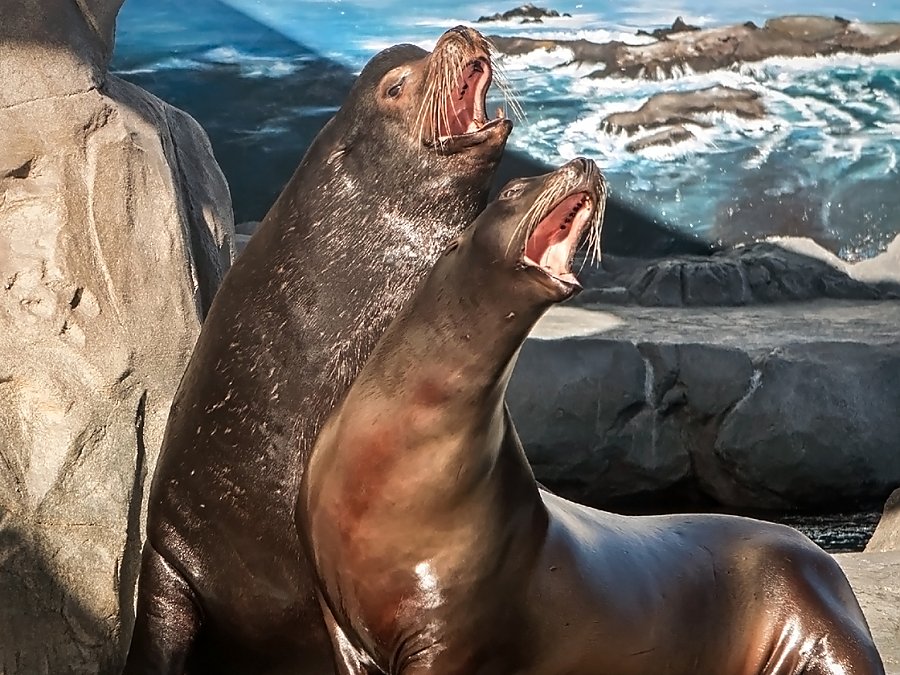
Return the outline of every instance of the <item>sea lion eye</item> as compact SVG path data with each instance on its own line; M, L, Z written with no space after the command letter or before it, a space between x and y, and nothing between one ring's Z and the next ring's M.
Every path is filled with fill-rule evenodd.
M403 77L395 84L390 87L387 91L387 95L391 98L397 98L401 94L403 85L405 81L405 77Z
M521 194L524 188L523 184L519 183L508 187L501 192L499 196L500 199L511 199Z

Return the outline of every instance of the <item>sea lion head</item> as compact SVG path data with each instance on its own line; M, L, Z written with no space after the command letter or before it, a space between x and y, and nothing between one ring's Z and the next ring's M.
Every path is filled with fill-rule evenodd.
M499 284L510 299L520 297L530 306L544 306L567 299L582 289L572 270L572 262L579 244L586 240L598 259L600 234L607 194L607 183L594 161L578 157L551 173L533 177L515 179L506 184L468 231L459 238L454 246L468 249L468 267L503 275L508 283Z
M367 161L377 165L382 158L395 165L409 165L419 175L431 173L449 175L479 171L490 174L499 160L513 124L500 110L496 118L489 119L486 112L486 96L493 80L494 71L488 41L474 29L460 26L445 32L430 53L414 45L402 44L385 49L370 60L359 75L345 102L330 125L341 130L335 137L334 159L353 153L364 154Z

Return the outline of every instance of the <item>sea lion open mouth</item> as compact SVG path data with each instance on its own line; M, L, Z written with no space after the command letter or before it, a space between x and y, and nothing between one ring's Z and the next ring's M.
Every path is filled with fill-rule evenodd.
M569 194L556 204L534 227L526 242L522 259L523 265L537 268L565 290L570 291L581 289L581 285L572 272L571 266L576 250L593 219L595 208L595 199L591 193L584 191L577 191Z
M501 106L493 119L488 117L486 98L494 78L494 69L491 61L489 43L476 31L461 27L447 32L435 48L429 68L429 90L423 105L422 141L424 145L440 154L451 154L481 144L498 135L508 134L511 124Z
M464 67L455 88L446 98L444 114L438 119L436 143L443 146L449 143L463 143L465 139L478 140L478 132L489 125L496 125L506 118L502 108L498 108L496 119L488 120L486 114L486 99L493 77L493 70L488 58L481 57L473 60Z

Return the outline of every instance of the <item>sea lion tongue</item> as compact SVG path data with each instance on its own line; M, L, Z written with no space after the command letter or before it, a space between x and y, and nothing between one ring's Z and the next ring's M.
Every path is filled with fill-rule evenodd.
M578 192L568 196L558 203L537 225L526 243L524 255L524 263L538 267L551 277L572 285L581 286L571 270L571 263L576 249L592 217L594 204L590 194L586 192Z
M486 95L492 79L492 73L490 63L482 57L468 64L460 75L456 90L450 94L446 135L456 136L477 131L485 124L485 103Z

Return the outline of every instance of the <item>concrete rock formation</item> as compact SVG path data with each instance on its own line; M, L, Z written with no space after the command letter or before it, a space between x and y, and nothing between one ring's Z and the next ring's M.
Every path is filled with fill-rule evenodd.
M550 311L523 347L508 393L509 407L538 479L572 499L598 505L676 497L711 499L725 507L771 509L852 507L881 500L900 483L900 379L899 302L822 301L732 308L647 308L628 306L559 307Z
M140 89L106 74L119 1L0 0L0 249L0 598L0 673L116 672L130 627L145 508L144 485L154 465L172 397L214 293L233 256L233 227L228 189L203 131L191 118Z
M900 551L900 488L897 488L890 496L885 504L882 516L876 529L866 548L866 552Z
M801 238L779 238L722 251L710 256L677 256L656 260L645 260L607 256L602 267L584 269L582 280L586 289L572 301L573 305L583 306L598 303L633 304L658 307L733 306L814 300L825 298L851 300L900 299L900 265L896 264L895 254L900 251L896 241L880 256L855 264L847 263L809 239Z
M785 16L768 20L762 28L749 23L699 30L670 33L663 39L645 45L630 45L620 41L594 43L587 40L559 40L490 36L492 42L500 52L513 55L526 53L539 49L567 48L573 52L573 61L600 66L588 76L594 78L623 77L643 79L662 79L689 72L707 72L743 63L757 62L772 57L808 57L847 53L872 54L900 51L900 23L871 23L851 22L839 17L830 18L814 16Z

